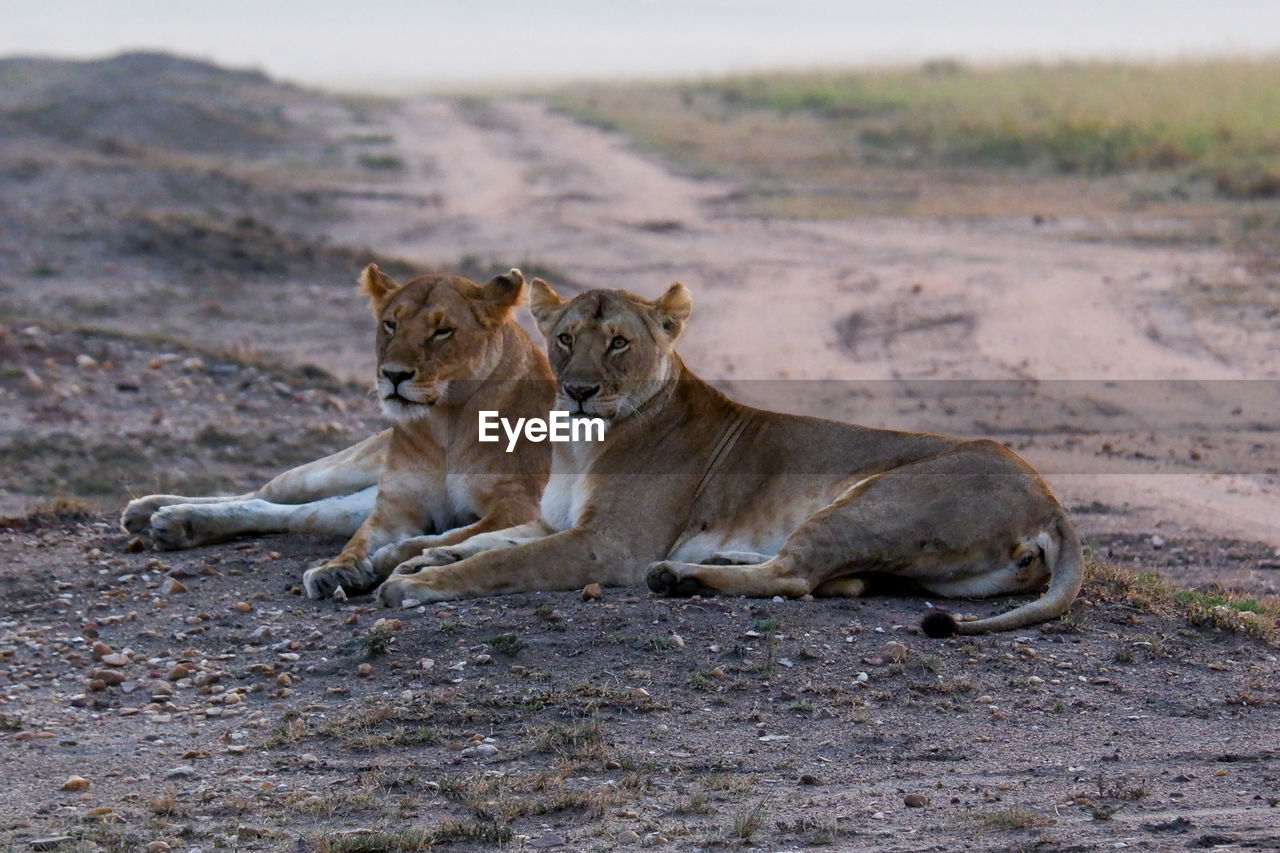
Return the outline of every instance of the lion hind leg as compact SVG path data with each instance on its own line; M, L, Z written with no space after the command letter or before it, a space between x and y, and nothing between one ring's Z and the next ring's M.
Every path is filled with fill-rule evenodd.
M220 496L194 497L166 494L154 494L131 500L122 511L121 526L126 532L134 534L144 534L150 532L152 516L162 508L178 504L202 504L225 503L252 499L253 493L236 496Z
M775 597L798 598L810 593L813 589L807 579L796 574L785 561L775 557L761 563L742 565L719 565L662 561L651 564L646 572L646 582L651 591L664 595L685 596L706 592L753 597Z
M816 596L827 597L847 597L852 598L861 597L867 593L871 585L865 578L857 577L843 577L824 581L817 586L812 593Z
M226 540L237 536L282 533L311 533L350 536L357 530L372 510L376 497L376 486L355 493L301 504L278 504L256 498L168 505L160 508L151 516L151 534L155 546L162 550L175 550Z

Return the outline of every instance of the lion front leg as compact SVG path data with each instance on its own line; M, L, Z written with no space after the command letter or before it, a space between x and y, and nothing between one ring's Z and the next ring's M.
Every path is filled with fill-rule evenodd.
M580 528L546 535L537 535L546 529L539 521L510 530L484 534L456 545L433 549L398 568L378 590L378 599L389 607L402 607L420 603L540 590L578 590L592 581L608 586L629 585L637 580L633 568L639 561L635 556L619 552ZM529 531L530 538L521 539L515 531Z

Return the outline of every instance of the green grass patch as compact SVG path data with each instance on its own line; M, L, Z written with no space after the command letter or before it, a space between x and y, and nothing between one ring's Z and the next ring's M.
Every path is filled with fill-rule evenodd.
M1280 603L1215 588L1200 590L1179 589L1155 572L1132 573L1122 569L1097 563L1090 563L1083 596L1093 601L1119 604L1141 611L1168 618L1181 618L1196 626L1240 634L1280 646Z
M634 135L651 147L715 168L719 156L730 154L719 166L734 166L724 132L692 129L691 122L724 126L742 113L813 118L829 138L813 146L865 162L1035 168L1071 173L1100 174L1188 167L1211 179L1223 194L1251 198L1280 196L1280 60L1206 60L1155 64L1101 62L983 67L941 62L910 68L739 76L647 88L573 87L555 95L557 104L580 118ZM654 111L663 94L669 96L662 111Z
M334 838L322 838L317 840L317 849L322 853L408 853L427 850L441 845L466 843L479 844L505 844L511 841L513 831L508 827L497 823L446 819L434 828L361 832Z

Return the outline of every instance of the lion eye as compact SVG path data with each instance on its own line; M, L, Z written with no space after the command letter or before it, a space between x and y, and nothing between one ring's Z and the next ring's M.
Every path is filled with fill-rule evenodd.
M557 339L560 344L566 348L570 347L573 341L572 335L565 333L561 333Z
M397 326L396 322L392 320L384 320L382 325L385 331L392 333L396 330Z
M446 339L452 335L455 330L451 328L439 328L433 333L432 338L436 340L442 340Z
M629 344L628 340L620 336L615 336L611 341L609 347L610 351L619 351L626 348Z

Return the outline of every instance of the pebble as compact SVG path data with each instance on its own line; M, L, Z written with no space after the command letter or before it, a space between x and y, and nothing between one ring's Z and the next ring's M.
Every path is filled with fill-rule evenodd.
M368 663L360 663L357 668L357 675L360 677L368 677L372 674L373 670L372 666Z
M31 840L29 843L30 850L37 851L55 850L63 845L74 840L72 836L58 836Z
M60 790L67 791L81 791L89 788L91 784L90 780L78 775L72 775L60 786Z
M132 661L128 656L120 653L105 654L102 658L102 662L106 665L114 667L122 667L127 665Z
M147 853L169 853L173 849L170 845L162 841L154 841L149 843L146 849Z
M562 836L552 832L548 832L540 836L529 841L528 846L537 849L547 849L564 846L567 840Z
M910 808L922 808L928 804L928 799L924 795L916 793L912 793L904 796L903 803Z
M179 681L190 676L195 671L195 667L187 663L176 663L169 671L166 676L169 681Z
M180 581L173 577L167 577L160 587L160 593L168 595L173 594L177 594L186 592L188 588Z
M801 775L799 778L799 784L806 786L821 785L821 780L816 776L807 773Z
M644 836L642 840L642 846L648 847L655 846L660 846L669 843L669 839L656 832L651 832Z
M585 601L598 600L602 598L603 594L601 585L597 583L589 583L581 590L581 598Z
M641 837L635 830L626 830L619 834L619 840L625 843L630 844L640 843Z
M180 765L166 771L164 775L166 779L188 778L196 775L196 769L190 765Z
M482 758L495 755L499 751L497 745L486 743L482 743L475 746L462 749L460 755L464 757Z
M342 603L348 601L348 596L344 588L340 585L338 585L331 594L331 599L336 603Z
M90 680L102 681L105 685L118 685L126 681L125 675L118 670L106 669L95 669L90 672Z
M230 606L230 609L236 612L245 613L250 612L254 609L252 604L247 601L240 601Z

